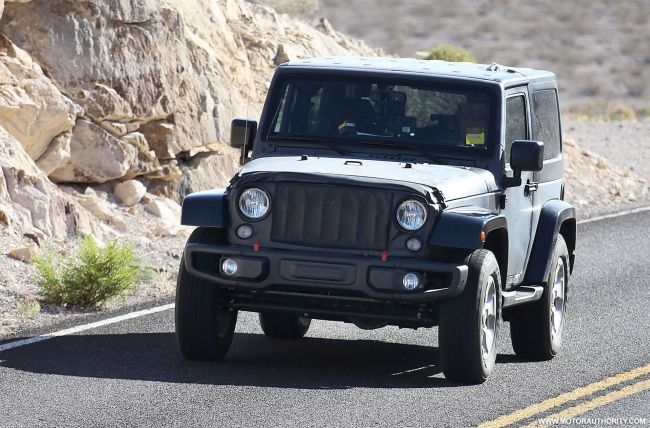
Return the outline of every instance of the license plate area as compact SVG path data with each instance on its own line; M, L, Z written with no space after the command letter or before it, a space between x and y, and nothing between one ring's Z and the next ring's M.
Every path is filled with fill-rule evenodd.
M280 264L281 276L285 279L291 281L330 283L344 285L348 285L353 283L356 276L356 267L353 265L325 263L309 262L294 260L282 260Z

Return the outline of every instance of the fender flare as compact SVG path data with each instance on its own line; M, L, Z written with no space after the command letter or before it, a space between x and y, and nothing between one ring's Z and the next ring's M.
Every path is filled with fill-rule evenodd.
M569 253L570 270L572 271L574 263L577 230L575 208L570 204L561 200L546 201L541 210L524 280L524 284L545 285L547 281L552 262L551 258L556 244L558 235L562 234L566 242Z
M214 189L192 193L184 198L182 205L181 218L181 224L188 226L198 226L222 228L226 226L226 201L227 189Z
M461 208L454 208L443 211L437 221L429 242L431 245L444 247L457 248L472 250L483 248L484 243L481 239L481 231L487 235L492 231L498 229L505 229L507 232L507 221L505 216L497 214L485 209L477 207L463 207Z

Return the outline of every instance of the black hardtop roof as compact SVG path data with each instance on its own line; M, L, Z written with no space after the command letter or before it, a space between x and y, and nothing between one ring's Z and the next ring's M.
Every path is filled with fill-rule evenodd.
M318 57L292 61L283 64L279 67L286 68L336 70L342 70L398 73L428 75L434 77L441 77L487 81L490 81L508 86L538 81L555 80L555 75L548 71L506 66L495 64L488 65L464 62L449 62L437 60L426 60L410 58L370 57L357 57L353 56L339 57Z

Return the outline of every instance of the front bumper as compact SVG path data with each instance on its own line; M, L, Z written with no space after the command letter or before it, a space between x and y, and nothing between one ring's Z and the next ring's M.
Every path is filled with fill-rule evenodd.
M463 291L467 278L467 265L401 258L389 258L384 262L377 256L367 256L320 252L301 252L272 249L257 251L250 247L188 243L185 249L184 263L188 273L229 289L247 291L260 295L277 292L277 287L288 287L301 293L309 293L313 290L326 291L327 298L354 295L378 301L391 302L424 303L456 296ZM242 268L241 277L226 277L219 269L220 261L225 256L239 261ZM410 272L417 273L424 281L423 287L412 291L404 290L401 281L403 275ZM200 255L211 257L212 263L195 263Z

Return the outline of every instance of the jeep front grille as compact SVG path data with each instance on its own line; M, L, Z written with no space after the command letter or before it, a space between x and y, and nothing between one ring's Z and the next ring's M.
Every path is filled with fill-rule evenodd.
M278 183L272 198L272 227L271 240L283 243L316 247L344 248L372 250L383 250L387 248L387 237L389 224L393 210L391 193L370 188L300 183Z

